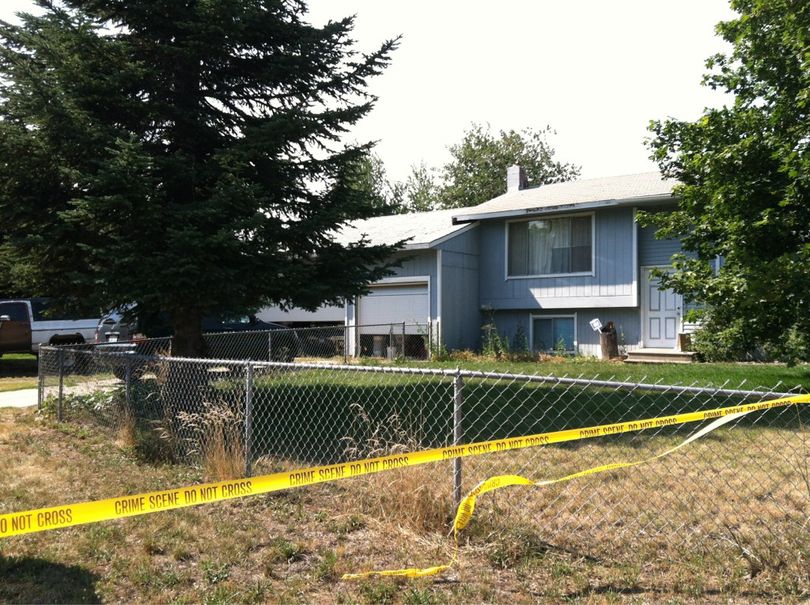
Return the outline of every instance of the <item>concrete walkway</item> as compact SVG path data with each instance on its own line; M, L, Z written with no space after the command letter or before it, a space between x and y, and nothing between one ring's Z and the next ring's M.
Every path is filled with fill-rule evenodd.
M12 391L0 392L0 407L16 407L20 408L24 407L37 406L37 389L33 389L23 389Z

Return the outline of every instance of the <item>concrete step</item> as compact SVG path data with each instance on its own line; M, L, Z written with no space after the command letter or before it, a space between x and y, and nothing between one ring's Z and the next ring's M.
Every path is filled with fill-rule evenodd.
M639 349L627 352L626 363L677 363L686 364L694 362L694 352L684 351L678 351L671 349Z

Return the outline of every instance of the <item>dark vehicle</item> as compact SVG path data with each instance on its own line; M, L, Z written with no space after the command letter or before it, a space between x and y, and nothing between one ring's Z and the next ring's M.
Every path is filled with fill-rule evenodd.
M268 361L292 361L301 350L301 342L296 331L279 324L259 320L253 315L236 317L207 317L202 320L202 328L207 348L206 357L214 359ZM167 313L162 313L142 318L134 305L108 314L99 321L96 331L95 340L100 349L121 352L129 351L133 353L150 354L155 353L148 348L151 341L145 339L171 336L172 332Z

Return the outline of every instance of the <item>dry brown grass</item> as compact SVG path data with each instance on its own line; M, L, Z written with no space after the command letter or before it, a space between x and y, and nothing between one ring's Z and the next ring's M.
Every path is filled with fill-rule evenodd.
M428 465L369 476L347 504L346 510L361 508L383 523L406 527L412 531L423 534L430 533L446 534L455 513L451 492L444 473L438 478L434 465Z
M798 603L808 597L808 535L806 522L810 500L793 465L808 454L795 432L733 429L634 473L614 473L543 489L508 488L481 498L473 524L463 533L460 565L444 577L416 581L370 580L350 583L338 581L341 573L439 564L449 560L453 541L447 537L451 466L448 462L257 497L0 540L0 601L228 602L389 603L549 602ZM148 464L110 445L117 429L52 423L26 410L0 410L0 512L192 484L203 479L203 471L179 465ZM580 447L551 447L465 460L466 488L485 475L514 471L541 479L603 460L623 459L671 445L674 436L641 442L618 438ZM441 513L431 518L430 506L438 500ZM265 461L276 470L292 463Z
M186 438L189 454L199 456L207 479L216 480L232 479L242 477L245 471L244 422L242 413L226 400L215 400L203 403L204 409L198 413L180 412L178 418L183 428L183 433L190 435Z
M116 422L116 437L115 442L118 447L124 449L131 449L136 447L138 443L138 434L137 421L134 413L129 406L124 405L117 415Z
M210 428L205 438L205 444L203 448L203 466L206 476L212 479L222 480L243 477L245 468L245 450L240 429L231 422L215 422Z

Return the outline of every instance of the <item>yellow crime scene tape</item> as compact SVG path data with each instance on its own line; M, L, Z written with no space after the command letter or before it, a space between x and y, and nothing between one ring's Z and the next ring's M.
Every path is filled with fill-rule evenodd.
M372 571L343 575L342 580L353 580L376 576L395 576L416 578L434 575L447 571L458 562L459 544L459 534L469 523L473 515L477 497L501 488L518 485L540 487L568 481L586 476L645 464L669 455L725 424L756 410L765 409L758 404L734 407L662 418L657 420L669 420L673 418L681 418L675 424L699 421L692 417L696 414L703 415L703 420L715 417L714 421L675 446L655 455L634 461L620 462L597 466L556 478L544 480L534 480L518 475L502 475L489 478L481 482L460 501L453 523L454 546L452 558L447 564L425 568L410 568L390 570ZM802 396L781 400L774 400L766 403L782 405L810 402L810 396ZM619 425L606 425L592 428L601 430ZM629 429L616 432L629 432L633 429ZM639 421L644 424L650 421ZM666 426L662 423L655 426ZM608 432L602 434L617 434Z
M800 395L762 402L640 420L558 431L430 449L329 465L305 468L242 479L214 482L124 496L10 513L0 514L0 538L122 518L256 495L355 477L434 462L626 433L667 426L711 420L715 421L676 446L653 457L631 462L614 463L589 469L556 479L535 481L515 475L494 477L482 482L460 502L453 526L456 546L451 563L430 568L377 571L345 575L343 579L354 579L371 575L392 575L414 577L432 575L445 571L457 561L458 533L470 522L477 497L487 492L512 485L547 485L593 474L643 464L670 454L726 423L747 413L802 403L810 403L810 395Z

